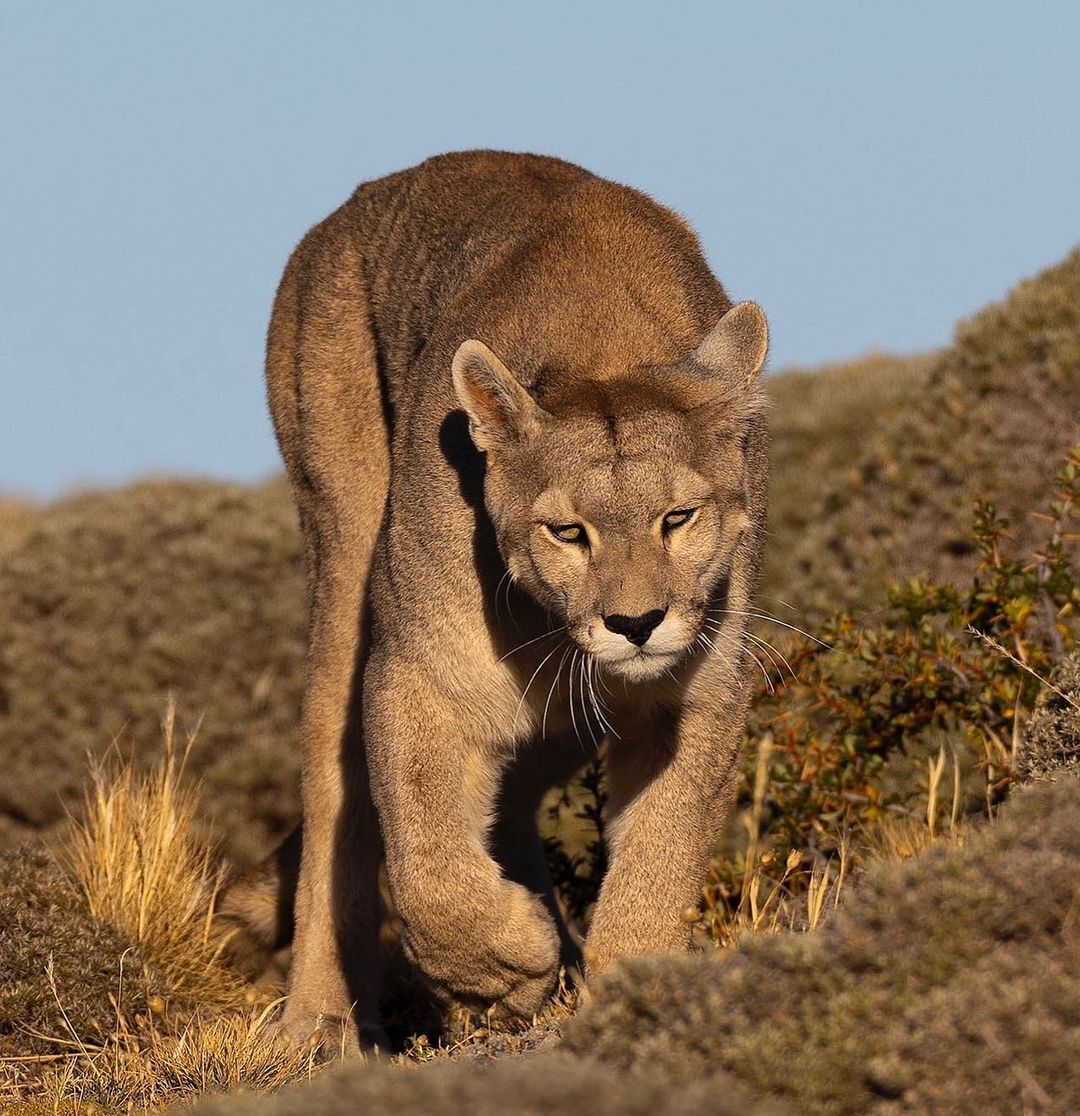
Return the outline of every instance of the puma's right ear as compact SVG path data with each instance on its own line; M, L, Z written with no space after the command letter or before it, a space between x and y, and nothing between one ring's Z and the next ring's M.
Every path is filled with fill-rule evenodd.
M452 379L458 401L469 417L470 434L478 449L489 450L500 442L522 440L538 428L543 410L494 353L479 340L469 339L460 345L452 361Z
M737 304L727 311L694 352L693 360L708 370L742 386L750 386L764 364L768 346L768 329L764 312L756 303L743 301Z

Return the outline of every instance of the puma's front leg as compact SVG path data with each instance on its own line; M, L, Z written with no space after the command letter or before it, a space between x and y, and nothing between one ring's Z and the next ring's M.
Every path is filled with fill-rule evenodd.
M585 950L590 977L621 956L688 948L691 928L685 917L686 909L698 903L709 859L733 797L739 746L744 724L744 703L735 699L721 706L687 706L680 710L658 711L652 718L609 744L607 757L609 869L603 883Z
M384 838L388 881L396 910L403 921L405 948L442 999L482 1010L495 1003L512 1015L528 1016L540 1009L553 988L559 960L559 938L552 919L539 896L503 877L486 844L501 765L491 751L475 743L483 731L476 712L442 692L416 664L382 651L371 658L365 678L365 729L373 793Z

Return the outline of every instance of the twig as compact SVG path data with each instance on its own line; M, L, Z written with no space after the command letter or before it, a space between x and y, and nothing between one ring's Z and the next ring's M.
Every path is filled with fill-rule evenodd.
M1048 679L1044 677L1017 657L991 636L978 630L972 625L968 625L965 631L984 642L1015 665L1019 667L1061 698L1075 710L1080 711L1080 703Z

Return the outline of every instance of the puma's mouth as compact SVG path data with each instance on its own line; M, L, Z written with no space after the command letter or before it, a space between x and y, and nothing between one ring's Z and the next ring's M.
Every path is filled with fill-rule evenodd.
M672 668L690 649L692 635L684 621L670 614L641 642L611 631L602 621L595 620L587 624L579 639L580 646L609 674L629 681L641 681L657 677Z

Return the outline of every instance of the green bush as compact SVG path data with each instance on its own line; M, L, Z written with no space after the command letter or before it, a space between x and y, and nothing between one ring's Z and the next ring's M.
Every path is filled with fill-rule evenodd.
M807 643L792 653L796 682L771 662L771 680L756 704L750 726L751 738L772 735L765 828L786 847L806 847L812 834L824 836L876 820L890 805L902 808L916 787L884 788L885 767L893 755L947 740L982 767L986 806L999 802L1012 776L1021 719L1035 704L1049 674L1075 640L1080 608L1080 586L1072 565L1071 527L1080 516L1080 447L1063 466L1044 522L1045 532L1031 557L1019 556L1009 542L1008 525L990 504L977 504L972 542L978 556L973 578L966 587L917 578L891 589L886 607L874 615L843 613L822 628L825 643ZM742 800L750 804L753 770L746 769Z

